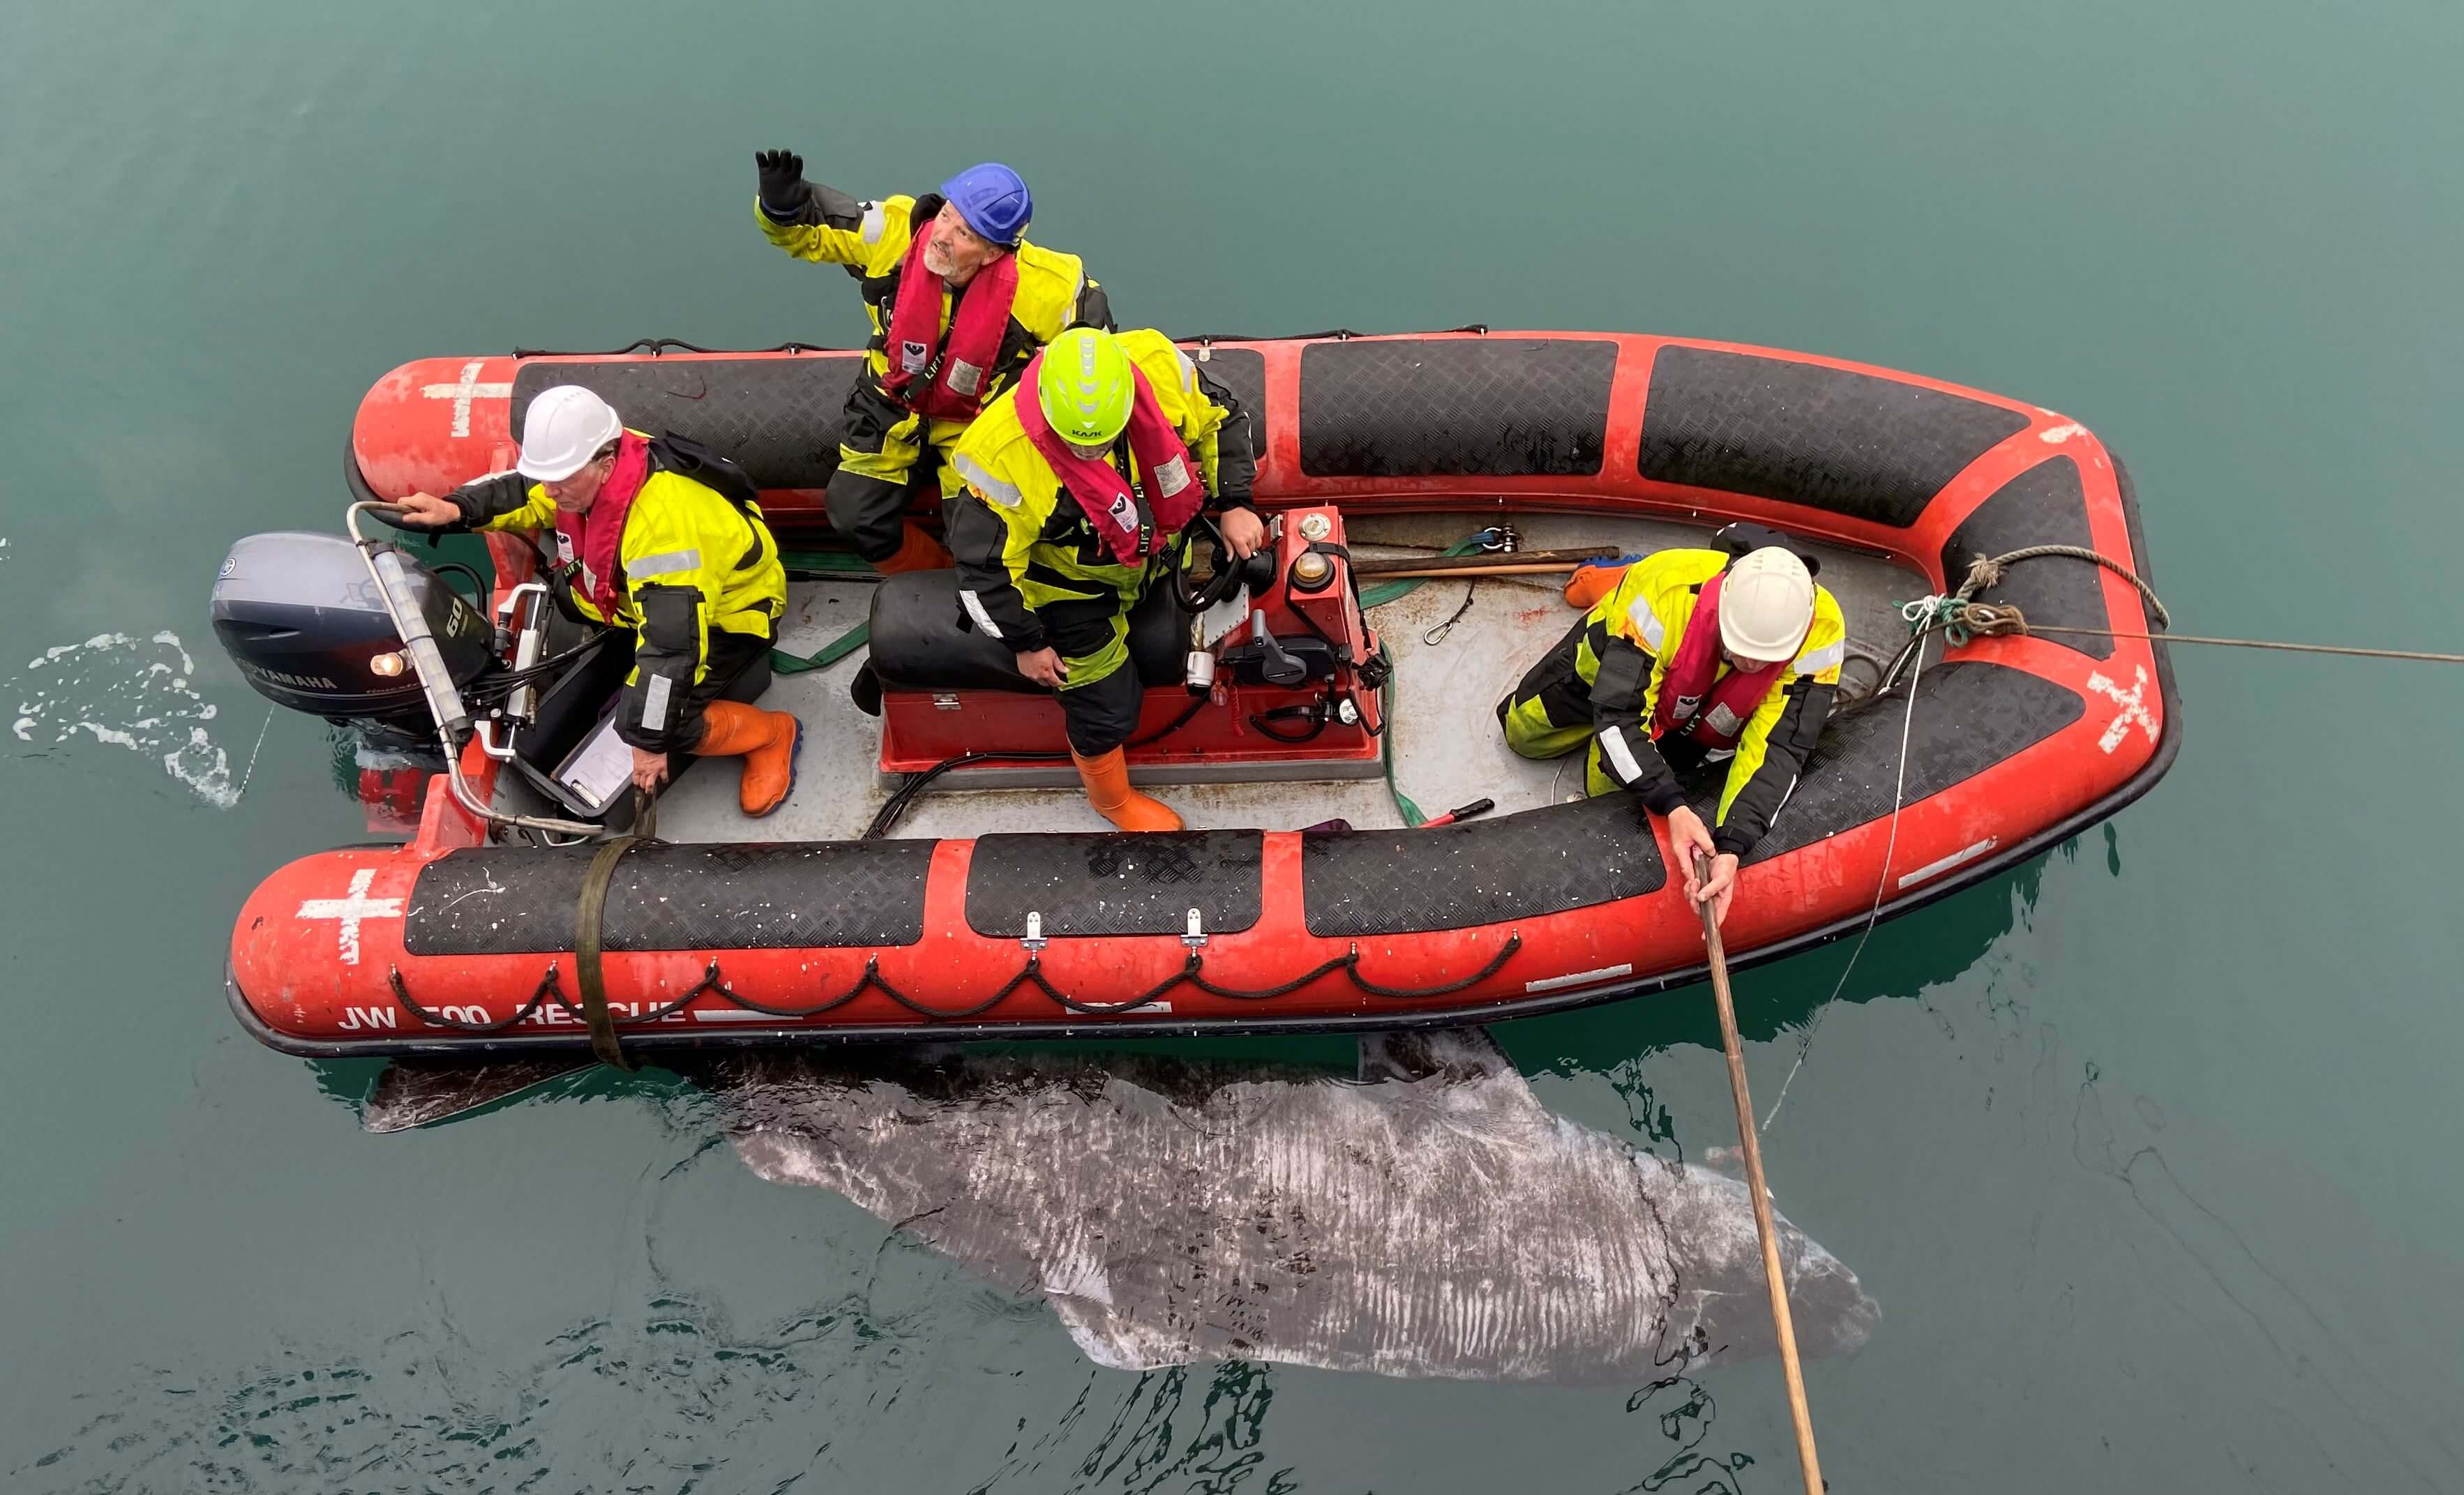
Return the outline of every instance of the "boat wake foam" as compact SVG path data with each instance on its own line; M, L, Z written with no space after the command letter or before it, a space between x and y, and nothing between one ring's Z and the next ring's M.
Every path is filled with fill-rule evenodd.
M159 759L166 773L208 803L226 810L236 804L240 794L226 752L211 740L208 728L219 713L193 686L194 663L176 633L165 628L144 639L122 633L104 633L77 644L55 646L30 661L12 683L15 708L12 733L20 743L52 745L89 740L123 748Z

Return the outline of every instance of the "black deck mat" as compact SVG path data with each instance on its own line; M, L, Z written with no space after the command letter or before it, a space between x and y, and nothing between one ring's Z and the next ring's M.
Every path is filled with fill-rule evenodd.
M2013 477L1962 521L1941 552L1947 586L1958 588L1976 556L1999 556L2028 546L2052 544L2094 548L2079 471L2074 459L2059 455ZM2098 566L2070 558L2037 558L2014 564L1999 584L1980 590L1977 600L2018 605L2030 623L2100 629L2111 627ZM2115 646L2110 636L2045 634L2046 640L2101 660L2111 656Z
M1654 358L1638 466L1642 477L1794 503L1902 528L1914 524L1943 487L1986 451L2030 424L2023 413L1896 380L1782 359L1666 345Z
M1186 344L1182 350L1195 360L1205 354L1199 365L1204 376L1224 386L1239 402L1250 419L1253 456L1263 462L1267 451L1267 425L1265 360L1263 354L1253 349L1221 348L1204 349Z
M1302 472L1313 476L1563 475L1597 473L1602 465L1611 386L1619 349L1614 341L1572 339L1397 340L1314 343L1303 349L1299 402Z
M808 947L912 946L922 939L926 875L935 843L926 839L877 842L663 845L638 847L621 860L610 885L605 911L605 948L611 951L719 950ZM452 851L421 870L406 918L406 949L413 955L500 955L572 951L581 882L597 848L585 846L555 849L495 847Z
M1656 891L1666 883L1666 869L1637 798L1621 794L1433 829L1367 831L1306 835L1301 845L1305 920L1310 934L1331 937L1398 934L1470 928L1595 906Z
M1234 933L1254 927L1262 913L1264 833L1257 829L1160 834L1008 834L984 836L976 840L966 891L966 919L975 934L1002 938L1025 936L1029 912L1040 913L1045 936L1181 934L1189 909L1199 909L1205 933Z
M570 384L589 388L608 401L627 426L654 434L675 434L698 441L737 462L762 489L825 487L839 464L845 401L865 363L860 353L842 356L722 359L631 358L600 362L523 362L517 373L512 395L513 430L518 437L529 402L547 387Z
M2024 671L1983 662L1965 661L1931 665L1922 673L1912 724L1904 695L1896 695L1830 721L1798 784L1762 841L1742 860L1750 866L1889 815L1893 808L1903 724L1909 735L1904 802L1911 803L1973 777L2070 725L2083 715L2086 704L2074 691ZM1708 765L1685 778L1688 798L1707 824L1711 824L1726 782L1725 765Z

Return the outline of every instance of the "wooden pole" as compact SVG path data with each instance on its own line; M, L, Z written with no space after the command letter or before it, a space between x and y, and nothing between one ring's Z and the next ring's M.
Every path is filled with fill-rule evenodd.
M1443 568L1418 566L1406 569L1358 573L1363 582L1377 582L1412 578L1467 578L1567 573L1577 569L1581 562L1567 561L1549 562L1510 562L1500 561L1495 563Z
M1768 1192L1765 1181L1722 940L1710 902L1698 903L1746 1167L1764 1263L1771 1309L1781 1356L1806 1495L1822 1495L1824 1491ZM1699 886L1709 878L1709 861L1697 850L1692 852Z
M1620 554L1616 545L1531 551L1501 552L1455 557L1409 557L1357 560L1353 562L1353 573L1361 577L1387 576L1419 571L1451 572L1476 569L1490 564L1526 564L1563 563L1568 567L1591 561L1613 559Z

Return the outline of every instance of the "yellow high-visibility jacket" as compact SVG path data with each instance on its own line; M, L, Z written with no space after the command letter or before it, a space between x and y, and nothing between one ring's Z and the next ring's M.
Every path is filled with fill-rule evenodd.
M627 743L657 753L679 746L672 734L686 720L686 697L708 674L714 632L767 642L785 605L785 574L775 540L757 505L740 505L711 487L668 466L674 449L662 439L651 445L652 471L628 509L619 549L625 575L617 617L605 617L592 602L593 581L577 568L568 596L585 618L636 630L638 646L617 731ZM470 528L530 533L555 530L557 507L541 486L508 472L478 479L452 494Z
M1036 611L1058 605L1098 604L1127 612L1162 556L1144 566L1118 565L1048 461L1035 448L1019 418L1016 402L1037 396L1021 385L985 408L954 450L952 464L968 490L945 507L944 518L965 605L974 624L1020 653L1040 649L1050 642ZM1116 335L1121 348L1141 368L1162 410L1198 461L1211 511L1249 504L1256 464L1248 416L1229 391L1210 379L1159 331L1134 330ZM1122 438L1113 458L1133 485L1145 481ZM1074 684L1101 677L1103 667L1086 677L1072 665Z
M867 363L876 385L889 369L888 333L903 264L916 231L939 211L942 201L936 193L915 198L898 194L877 201L861 201L820 184L810 184L811 195L796 220L782 223L771 218L756 198L756 217L768 240L797 258L843 266L858 282L871 326ZM1080 258L1023 240L1017 246L1018 283L1000 357L987 374L984 404L1009 386L1033 354L1067 327L1083 323L1109 329L1113 325L1105 291L1087 276ZM957 296L945 288L938 329L947 336Z
M1617 783L1640 795L1651 811L1663 815L1684 803L1684 795L1648 730L1669 668L1682 644L1703 584L1731 562L1728 554L1713 550L1675 549L1653 554L1628 567L1618 585L1589 611L1576 671L1591 691L1600 766ZM1845 655L1845 621L1835 596L1817 584L1814 619L1800 652L1739 732L1712 839L1721 851L1741 856L1760 839L1793 789L1831 708ZM1715 679L1729 672L1723 663Z

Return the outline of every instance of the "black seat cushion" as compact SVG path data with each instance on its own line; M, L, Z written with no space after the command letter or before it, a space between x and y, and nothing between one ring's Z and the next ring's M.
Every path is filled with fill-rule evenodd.
M1001 690L1031 693L1045 689L1017 673L1012 649L976 628L963 627L956 572L947 569L891 575L875 588L870 616L869 643L871 665L886 690ZM1143 685L1178 686L1185 676L1189 616L1179 608L1168 586L1155 586L1133 610L1130 619L1130 653Z

